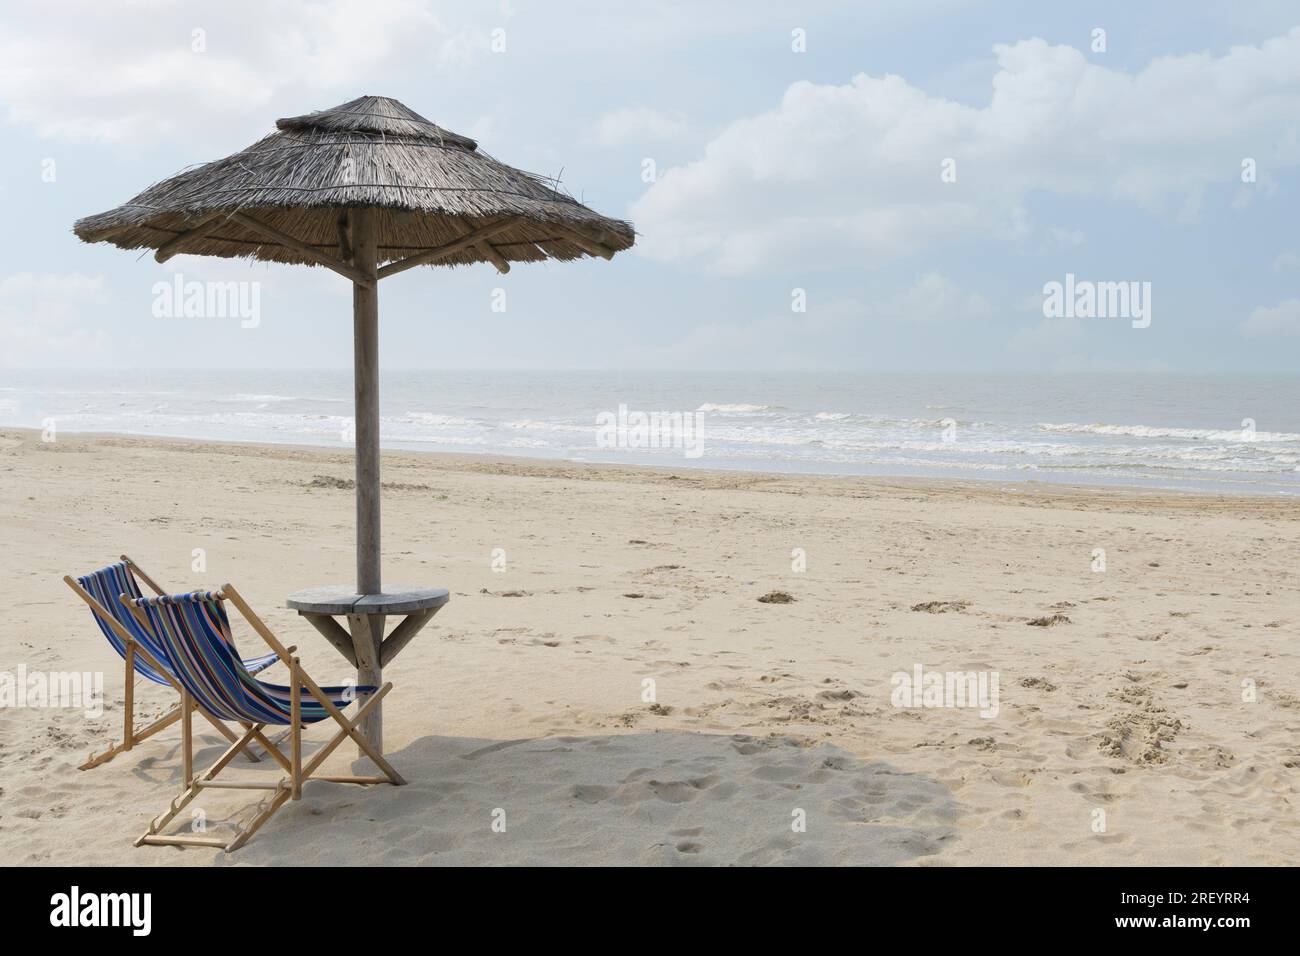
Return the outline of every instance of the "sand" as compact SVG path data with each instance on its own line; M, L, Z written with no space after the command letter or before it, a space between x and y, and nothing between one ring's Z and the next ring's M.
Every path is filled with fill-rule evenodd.
M131 846L180 786L179 732L173 728L91 772L76 766L120 732L123 668L60 576L105 565L125 551L174 591L233 582L324 684L348 677L345 661L283 602L298 587L348 582L353 570L351 456L322 450L62 434L50 445L33 432L0 430L0 671L103 671L107 703L98 721L74 709L0 708L0 862L7 864L1012 864L1284 864L1300 856L1300 658L1297 654L1300 506L1289 500L1001 484L727 474L408 454L384 456L386 582L449 587L453 600L384 673L396 685L385 709L386 751L411 784L367 789L314 782L240 852ZM998 675L996 717L972 707L895 706L893 675L915 669ZM220 835L250 815L248 794L215 793L201 801L209 831ZM140 721L171 706L171 693L140 684ZM196 722L200 764L219 754L218 735ZM329 759L336 772L370 772L347 746ZM236 628L241 649L261 652L252 631ZM206 571L192 571L194 549L204 549ZM1105 549L1105 571L1094 571L1094 549Z

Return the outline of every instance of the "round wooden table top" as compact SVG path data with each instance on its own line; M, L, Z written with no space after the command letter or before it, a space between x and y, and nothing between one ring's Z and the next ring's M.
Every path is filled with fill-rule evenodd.
M447 604L450 597L447 588L416 588L398 585L384 588L380 594L361 595L350 586L328 586L309 588L295 592L288 596L287 607L303 614L336 616L353 614L378 615L408 615Z

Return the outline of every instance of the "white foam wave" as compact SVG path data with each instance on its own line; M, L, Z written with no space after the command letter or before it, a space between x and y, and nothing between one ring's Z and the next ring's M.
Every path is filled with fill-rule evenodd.
M1170 438L1192 440L1249 443L1253 441L1262 442L1300 442L1300 433L1255 431L1252 438L1247 438L1245 429L1205 429L1135 425L1086 424L1070 423L1038 423L1037 427L1045 431L1104 435L1111 436L1151 438Z
M288 401L296 401L297 397L281 395L272 393L263 394L257 393L238 393L233 396L231 400L240 402L259 403L264 403Z
M405 413L404 420L426 425L445 426L468 426L478 424L472 420L458 416L415 411Z
M594 421L590 424L584 424L572 422L549 422L533 420L518 420L499 423L501 428L516 430L563 433L590 433L595 434L596 425Z
M727 413L753 413L780 410L781 406L758 404L736 403L704 403L698 407L697 411L702 412Z

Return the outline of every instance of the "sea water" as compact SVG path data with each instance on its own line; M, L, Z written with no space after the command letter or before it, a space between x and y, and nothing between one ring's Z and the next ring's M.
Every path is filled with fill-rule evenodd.
M382 375L382 443L385 448L535 457L549 459L790 473L1026 480L1265 494L1300 494L1300 376L1058 375L888 375L861 373L546 372L446 372L385 369ZM79 431L344 447L352 444L352 371L0 371L0 424ZM682 441L614 441L599 425L639 415L692 425L693 455Z

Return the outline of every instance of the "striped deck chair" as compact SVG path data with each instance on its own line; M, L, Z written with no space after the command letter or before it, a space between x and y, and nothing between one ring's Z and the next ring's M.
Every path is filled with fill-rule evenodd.
M124 593L119 597L142 629L151 634L163 650L182 689L183 774L181 792L135 844L216 846L228 853L240 848L287 801L300 799L303 784L309 779L361 785L406 783L386 759L357 729L368 713L393 688L390 682L379 688L366 686L320 687L229 583L219 590L145 598ZM273 795L231 841L190 834L162 833L180 811L206 788L271 790ZM273 746L269 752L289 774L277 780L216 781L218 774L255 740L265 742L261 732L267 725L288 725L291 750L288 756ZM191 700L220 718L242 723L247 729L204 773L194 774L188 709ZM228 600L289 669L289 686L267 683L256 678L238 657L225 607ZM316 771L341 742L351 737L382 771L384 776L325 776ZM331 718L342 728L304 766L302 728ZM371 695L350 721L341 711L361 695Z
M137 676L155 684L172 686L179 694L181 687L173 676L164 651L119 601L119 595L142 596L137 580L145 582L156 594L164 593L151 577L124 554L119 562L75 579L65 574L63 581L88 604L99 627L111 646L125 662L125 693L123 739L104 752L91 755L78 769L87 770L107 762L179 720L181 716L180 704L138 731L134 725L134 693ZM279 660L274 653L243 662L249 672L257 673ZM208 711L200 709L200 713L230 742L238 739L236 735ZM247 755L250 760L259 761L257 755L250 750Z

